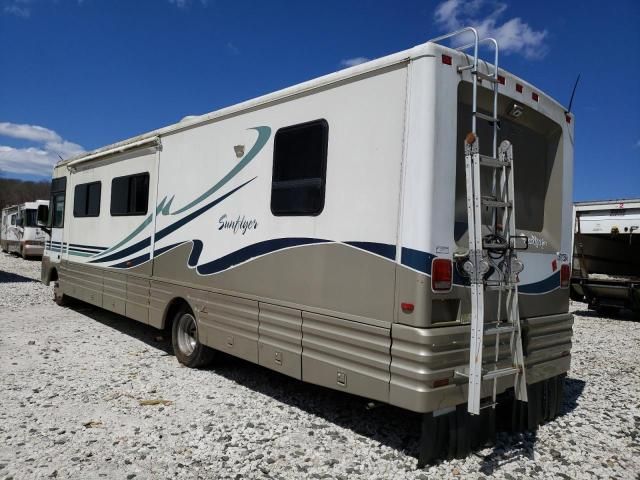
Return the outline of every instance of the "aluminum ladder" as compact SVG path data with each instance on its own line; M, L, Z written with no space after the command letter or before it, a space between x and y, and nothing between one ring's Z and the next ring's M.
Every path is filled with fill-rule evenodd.
M523 268L523 264L517 257L518 242L522 237L517 236L515 224L515 204L513 170L513 148L506 139L498 147L498 64L499 50L497 41L492 38L479 39L478 32L473 28L469 27L431 40L437 42L463 34L472 33L474 42L456 48L461 51L473 47L473 58L469 65L458 67L458 71L470 70L472 78L472 98L471 131L464 140L469 248L469 255L462 268L470 280L471 300L471 333L468 372L455 372L468 378L468 412L478 416L482 408L496 408L497 382L499 378L513 376L516 400L527 401L527 393L518 301L518 274ZM479 81L485 81L493 85L493 97L492 114L488 115L478 111L477 96ZM480 155L479 140L476 130L477 120L488 121L492 129L492 156ZM495 54L493 72L483 73L478 70L478 51L480 42L488 42L493 45ZM497 316L494 322L485 322L485 292L488 288L498 294ZM483 362L484 339L491 336L495 339L495 353L490 362ZM506 365L500 358L500 340L502 335L509 335L509 358ZM483 381L492 381L491 400L481 403ZM483 195L481 188L485 171L491 176L491 195ZM490 223L483 223L483 208L490 212ZM504 295L506 320L501 319L501 310ZM491 279L487 278L490 267L494 269Z

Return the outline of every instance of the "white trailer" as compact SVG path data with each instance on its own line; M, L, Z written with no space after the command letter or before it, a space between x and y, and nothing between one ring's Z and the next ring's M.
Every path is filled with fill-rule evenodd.
M37 224L37 212L40 205L48 206L48 200L37 200L35 201L7 207L2 210L2 214L0 222L0 248L5 252L13 252L18 254L25 258L36 256L42 256L44 249L45 233Z
M622 308L628 308L640 314L640 199L620 199L615 200L580 202L574 204L574 235L572 284L571 294L574 299L588 303L589 307L603 313L612 313Z
M54 167L49 225L52 234L43 259L43 282L55 281L58 302L71 296L172 333L175 355L186 366L203 365L217 349L300 379L424 414L421 464L446 455L464 455L493 430L496 419L510 419L510 428L532 428L558 414L562 396L562 381L570 365L572 317L568 311L574 117L540 89L501 69L477 57L430 42L413 48L185 121L59 163Z

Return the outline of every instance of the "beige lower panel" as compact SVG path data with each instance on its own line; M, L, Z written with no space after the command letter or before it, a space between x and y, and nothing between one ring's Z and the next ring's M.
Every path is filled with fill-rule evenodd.
M127 276L126 283L126 307L125 305L126 316L133 319L144 323L148 323L149 315L150 281L145 278L131 276Z
M259 364L301 380L302 376L302 365L301 361L302 347L302 318L300 310L259 303L259 324L258 357Z
M127 286L126 275L119 273L106 270L103 273L103 308L121 315L126 315L126 307Z
M389 397L390 331L386 329L311 313L303 312L302 335L302 380L377 400L387 402Z
M149 324L159 329L164 327L165 323L165 316L168 305L171 300L177 296L187 298L188 294L185 292L179 295L175 286L165 283L151 280L150 285L149 312ZM183 288L180 290L187 290Z
M97 306L102 307L102 296L103 284L102 271L92 267L86 267L81 264L70 262L66 262L60 266L59 277L60 288L62 293L69 296Z
M198 317L200 321L200 339L204 344L214 348L253 362L258 364L258 302L221 294L198 291L193 291L191 300L195 305L199 313Z

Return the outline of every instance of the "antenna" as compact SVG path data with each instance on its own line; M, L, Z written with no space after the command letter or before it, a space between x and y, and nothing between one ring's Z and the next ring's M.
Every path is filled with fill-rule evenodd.
M57 154L61 161L63 161L63 158L59 153Z
M574 85L570 99L570 100L567 112L566 113L572 112L571 111L571 109L574 97L578 83L580 79L580 74L578 74L577 78Z

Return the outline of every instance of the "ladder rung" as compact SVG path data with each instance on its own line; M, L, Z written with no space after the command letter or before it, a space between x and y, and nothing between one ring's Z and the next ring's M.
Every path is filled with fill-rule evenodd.
M481 404L479 408L481 410L488 408L493 408L497 406L497 402L491 401L490 402L484 403Z
M484 334L487 335L494 335L498 334L511 333L515 331L515 327L512 325L506 325L508 326L491 327L484 330Z
M479 118L486 120L490 122L498 122L499 120L498 118L487 115L480 112L476 112L473 114Z
M512 165L508 162L504 162L494 157L483 155L479 155L480 159L480 165L482 166L496 168L509 167Z
M461 72L466 70L470 70L474 68L474 65L472 64L467 65L458 67L458 72Z
M482 200L482 205L487 207L502 208L510 208L512 204L511 203L510 201L503 201L497 200L491 197L485 197L483 196L481 202Z
M476 70L471 73L473 73L479 77L480 79L495 83L498 81L496 77L492 75L487 75Z
M509 245L505 243L491 242L483 242L483 249L500 250L507 250L509 247Z
M514 375L520 372L520 368L510 367L499 369L490 371L482 375L483 380L490 380L508 376Z

